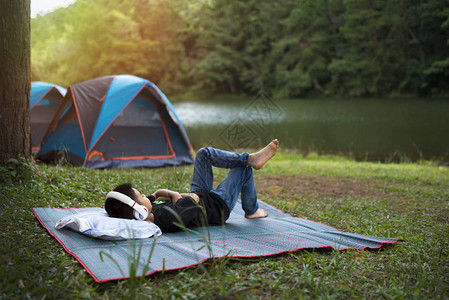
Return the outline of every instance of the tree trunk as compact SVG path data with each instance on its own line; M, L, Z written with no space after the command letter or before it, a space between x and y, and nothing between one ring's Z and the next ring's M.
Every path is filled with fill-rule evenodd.
M19 155L28 158L31 154L31 140L29 118L30 82L30 0L0 0L0 165L4 165L9 158L17 158Z

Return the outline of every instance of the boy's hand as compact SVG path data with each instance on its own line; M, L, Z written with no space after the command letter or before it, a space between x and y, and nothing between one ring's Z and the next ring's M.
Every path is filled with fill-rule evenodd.
M159 201L169 201L171 200L174 204L176 203L178 199L182 198L182 196L177 192L166 189L159 189L153 194L156 200Z

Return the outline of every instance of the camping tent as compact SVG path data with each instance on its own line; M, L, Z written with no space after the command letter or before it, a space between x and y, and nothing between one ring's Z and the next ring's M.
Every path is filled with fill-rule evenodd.
M40 147L41 141L61 102L67 90L57 85L39 81L31 82L30 103L30 122L32 145L32 149L33 153L37 153Z
M144 167L159 167L171 165L193 164L192 153L192 148L186 132L167 97L150 81L131 75L118 75L101 77L83 82L70 86L62 104L52 122L37 158L44 161L56 160L62 151L68 161L76 165L82 165L88 168L121 168Z

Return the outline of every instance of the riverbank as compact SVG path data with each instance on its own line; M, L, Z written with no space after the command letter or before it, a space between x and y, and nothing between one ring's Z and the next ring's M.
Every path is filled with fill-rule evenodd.
M2 226L0 252L1 292L2 298L131 298L225 298L252 297L266 299L277 298L318 298L322 297L345 298L445 298L449 296L449 198L449 169L429 162L396 164L385 164L355 161L341 157L309 155L281 152L261 170L256 172L256 183L261 199L295 216L315 220L345 231L378 236L401 238L407 241L375 251L300 251L271 257L251 259L219 259L186 269L157 274L132 282L128 280L97 285L77 261L65 251L38 223L31 210L35 206L65 207L83 207L102 206L105 194L119 182L133 182L136 187L147 193L160 187L184 191L189 189L192 166L159 169L89 170L61 165L54 166L36 165L39 176L30 174L26 165L18 163L15 170L0 173L2 196L0 226ZM222 179L227 173L219 170L217 180Z

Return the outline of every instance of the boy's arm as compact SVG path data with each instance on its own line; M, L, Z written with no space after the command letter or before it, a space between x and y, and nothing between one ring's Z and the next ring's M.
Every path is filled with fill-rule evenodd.
M155 197L157 201L167 201L171 200L174 204L182 197L180 193L166 189L159 189L153 194Z

